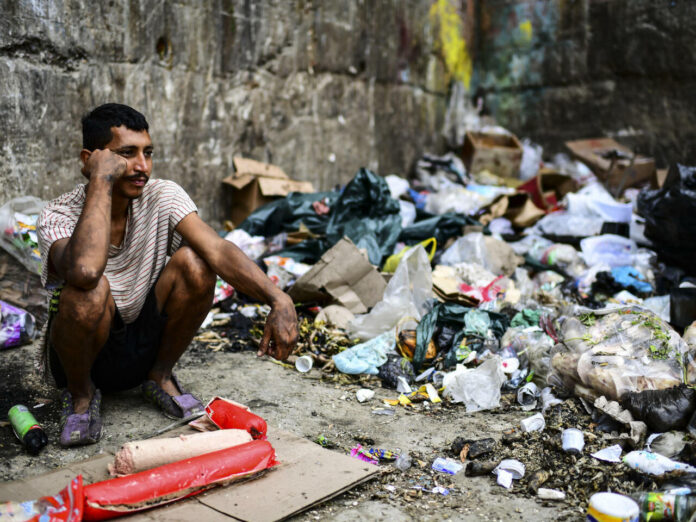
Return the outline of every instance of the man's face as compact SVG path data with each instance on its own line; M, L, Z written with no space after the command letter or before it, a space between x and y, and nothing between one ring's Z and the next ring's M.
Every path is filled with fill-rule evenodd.
M148 181L152 170L152 156L153 148L151 139L147 131L134 131L123 126L111 128L112 140L104 147L123 157L127 162L128 166L125 174L114 182L114 194L129 199L134 199L141 196L145 185Z

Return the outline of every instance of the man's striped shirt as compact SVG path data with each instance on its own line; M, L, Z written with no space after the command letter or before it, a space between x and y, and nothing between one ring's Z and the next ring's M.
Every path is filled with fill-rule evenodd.
M107 264L104 273L108 281L117 307L125 323L132 323L138 316L150 290L155 283L167 260L180 246L182 238L175 228L184 217L197 210L195 204L180 186L170 180L152 179L145 185L142 195L130 203L123 242L120 246L110 245ZM38 240L42 257L42 282L49 290L63 283L57 274L49 268L48 257L51 246L57 240L71 237L83 208L86 195L86 186L81 184L73 190L48 203L41 212L37 226Z

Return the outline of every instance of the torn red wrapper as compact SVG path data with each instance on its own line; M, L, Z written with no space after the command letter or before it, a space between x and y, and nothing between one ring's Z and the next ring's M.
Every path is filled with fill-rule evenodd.
M267 425L264 419L251 412L245 407L233 401L219 397L214 397L206 406L205 411L212 422L221 429L243 429L248 431L254 439L266 439Z

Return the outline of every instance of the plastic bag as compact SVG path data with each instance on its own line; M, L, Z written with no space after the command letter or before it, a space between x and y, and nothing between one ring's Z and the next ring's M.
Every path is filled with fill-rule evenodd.
M672 471L683 471L689 473L696 473L696 468L687 464L675 461L657 453L651 453L647 451L632 451L623 457L623 462L630 467L647 474L659 476Z
M244 229L237 228L226 235L224 239L233 243L249 257L250 259L255 260L261 257L266 250L265 238L262 236L251 236Z
M22 309L0 300L0 349L8 348L25 344L32 342L35 334L35 320L32 314Z
M412 317L419 320L426 311L428 302L433 297L432 290L432 272L427 255L423 247L419 245L406 253L400 262L393 276L387 285L382 301L376 304L369 313L356 316L349 326L348 333L353 337L364 339L371 339L383 333L394 329L400 320L405 317Z
M452 266L462 263L474 263L482 266L496 275L511 275L517 267L521 264L522 260L507 243L489 236L485 236L479 232L474 232L461 237L454 242L440 257L440 264Z
M440 190L455 183L466 186L469 181L465 166L460 158L451 152L443 156L437 156L430 154L424 154L422 158L417 161L415 169L417 176L424 185L435 190Z
M447 326L456 329L458 333L454 336L449 347L440 346L440 350L449 349L445 358L445 367L453 366L457 362L456 351L465 335L464 327L466 315L473 309L453 303L437 303L421 320L417 328L417 345L413 360L414 368L419 371L425 360L429 344L435 333L436 328ZM489 328L497 343L497 338L501 338L509 325L509 320L507 316L493 312L487 311L490 322Z
M626 266L632 264L632 257L635 252L637 247L634 241L628 238L612 234L605 234L600 236L590 237L583 239L580 244L583 256L587 264L590 265L605 263L612 267Z
M466 215L473 215L481 208L490 203L490 199L478 193L462 187L452 187L441 191L429 194L426 199L425 210L433 214L440 215L450 212Z
M400 261L409 249L414 248L407 246L398 253L390 256L386 260L382 269L383 272L392 273L395 271ZM437 242L435 238L429 238L419 243L427 251L429 248L428 258L431 262L437 248Z
M625 393L649 390L661 390L679 385L686 377L690 383L696 377L688 347L682 338L665 322L651 312L637 308L628 308L617 310L605 310L563 320L559 335L562 344L557 345L551 361L553 371L548 383L562 383L565 388L597 397L602 395L614 400L620 399Z
M391 254L393 248L401 232L400 204L392 198L387 184L384 179L363 167L347 185L336 202L332 207L326 229L327 240L331 246L345 236L349 237L358 248L366 248L371 263L380 267L383 257Z
M325 198L329 207L333 207L340 194L336 192L320 192L316 193L292 193L284 198L273 201L254 210L237 228L245 231L252 236L272 237L282 232L292 232L298 230L302 224L310 231L316 234L324 234L328 221L328 216L317 214L312 204Z
M398 239L408 244L414 244L431 237L435 237L439 245L444 245L449 238L461 236L463 227L470 225L475 225L480 224L474 219L465 215L450 213L444 214L440 216L432 216L428 213L419 212L415 223L410 226L403 229Z
M377 375L379 372L378 368L387 362L387 352L393 350L395 343L394 335L392 331L388 331L370 340L347 349L333 356L332 358L337 369L343 373L352 375L363 374Z
M0 208L0 246L25 266L29 271L41 274L41 258L36 231L38 216L45 204L41 199L31 196L22 196L10 200Z
M645 234L654 244L657 251L666 262L680 267L690 274L696 274L696 265L692 261L696 253L696 168L677 164L670 168L662 188L655 190L644 190L638 195L637 210L645 219Z
M416 206L412 203L407 201L399 200L400 209L401 223L402 229L412 225L415 222L417 214Z
M687 426L696 408L696 391L682 384L676 387L660 390L648 390L634 393L630 392L625 394L621 401L621 405L630 411L634 417L645 422L651 431L663 433L672 430L682 430Z
M534 143L527 138L522 140L523 151L519 174L520 179L524 181L531 179L538 173L542 160L543 148L542 146Z
M452 399L452 401L465 404L467 413L499 407L501 394L500 390L505 378L500 357L495 356L488 359L475 369L468 369L459 365L455 371L446 374L443 380L444 394Z
M63 522L81 522L83 518L84 500L82 475L78 475L65 488L55 495L43 497L33 501L0 503L0 520L18 521Z

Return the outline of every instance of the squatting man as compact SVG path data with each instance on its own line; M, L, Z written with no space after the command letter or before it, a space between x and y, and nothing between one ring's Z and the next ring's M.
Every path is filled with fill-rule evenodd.
M268 354L284 361L295 346L297 335L297 318L292 300L268 279L262 270L232 243L224 240L198 216L196 206L183 189L171 180L150 179L153 165L153 147L146 118L132 107L110 103L95 108L82 119L83 145L80 155L83 176L89 181L50 202L40 214L37 229L43 264L42 282L52 292L45 346L45 363L61 392L61 446L73 446L98 442L102 432L101 393L141 387L143 396L169 416L183 418L202 410L202 402L182 388L172 371L211 307L217 274L243 293L271 305L258 355Z

